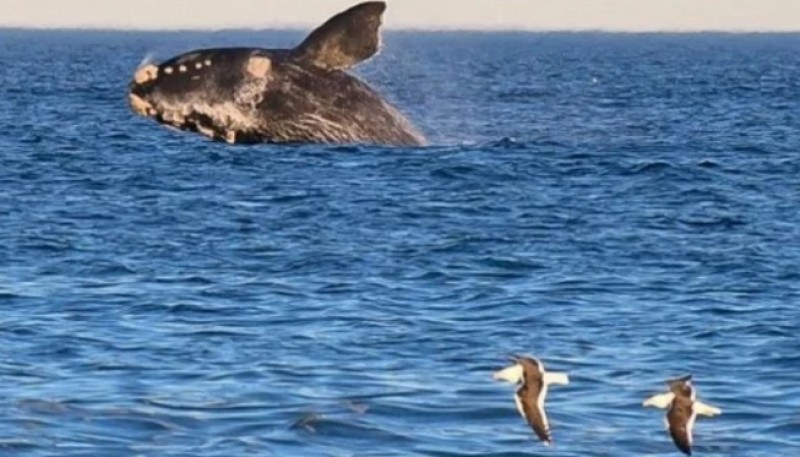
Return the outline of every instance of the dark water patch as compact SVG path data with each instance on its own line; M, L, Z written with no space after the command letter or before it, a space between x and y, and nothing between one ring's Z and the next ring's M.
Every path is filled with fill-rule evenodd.
M703 160L698 161L697 166L704 169L711 169L709 170L719 169L723 168L723 165L717 161L716 161L712 159L703 159Z
M527 148L525 143L519 141L512 137L505 137L489 144L492 149L508 150L511 149L511 150L515 149L526 150Z
M202 276L192 275L188 275L184 276L162 276L151 279L155 283L175 284L196 285L201 285L201 286L214 284L213 280Z
M663 161L652 161L640 163L631 167L630 173L635 175L640 174L660 174L675 168L671 163Z
M743 218L732 216L698 215L693 217L683 218L678 219L677 222L683 226L689 229L702 232L705 231L730 230L747 225L747 221Z

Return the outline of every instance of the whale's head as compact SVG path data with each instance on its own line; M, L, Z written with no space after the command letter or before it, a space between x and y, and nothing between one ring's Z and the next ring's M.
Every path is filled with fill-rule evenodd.
M138 115L155 119L160 123L182 130L195 131L215 139L225 140L232 143L246 141L249 136L256 136L261 123L253 113L268 91L269 86L276 78L273 68L273 56L269 51L250 49L218 49L192 51L159 64L147 63L136 70L129 87L128 98L132 110Z

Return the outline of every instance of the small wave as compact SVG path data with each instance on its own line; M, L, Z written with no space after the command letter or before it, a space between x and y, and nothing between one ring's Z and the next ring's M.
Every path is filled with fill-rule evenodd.
M429 270L425 271L416 271L412 274L404 279L414 281L437 283L436 282L442 283L446 283L454 280L457 278L455 276L450 274L445 271L437 270Z
M363 151L362 147L354 145L338 145L330 147L330 151L338 153L358 153Z
M118 141L123 142L130 141L134 139L133 135L125 132L110 132L102 136L105 140Z
M70 412L72 408L68 403L56 400L25 399L21 399L17 403L18 408L30 413L39 414L65 414Z
M400 441L409 441L413 438L395 431L358 419L347 420L347 418L317 413L307 413L291 424L290 428L309 434L332 437L347 437L348 439L379 440L387 444Z
M131 412L107 413L98 411L88 415L85 419L93 422L96 426L103 427L108 427L110 435L118 435L127 439L131 437L131 433L142 433L148 436L155 433L172 433L183 430L183 428L163 418L145 416L140 413Z
M663 172L675 168L671 163L664 161L647 161L649 162L640 163L630 168L631 174L659 174Z
M784 421L784 422L769 426L767 430L770 434L787 437L800 437L800 418L796 417L792 420ZM795 439L796 445L800 445L800 440Z
M214 281L203 276L191 275L187 276L161 276L157 277L153 280L155 283L172 284L206 285L214 284Z
M517 141L514 137L505 137L497 141L490 143L489 146L493 148L506 149L527 149L528 146L525 143Z
M165 308L170 314L181 315L214 315L219 314L221 310L219 307L198 303L191 303L181 302L183 303L166 304Z
M544 265L526 259L505 257L483 257L479 262L485 266L490 268L510 271L513 272L524 272L542 269Z
M715 228L732 229L747 225L747 223L744 219L732 216L721 216L723 217L697 218L678 218L679 223L691 228L706 229Z
M80 269L80 274L85 276L94 278L101 277L127 275L132 275L136 273L136 270L129 266L123 263L114 261L99 261L97 262L91 262L90 266Z
M15 454L19 452L28 452L36 450L43 447L48 448L51 446L47 443L37 444L27 440L21 439L0 439L0 450L9 451Z
M3 290L0 290L0 300L4 300L2 301L8 300L8 301L17 299L30 298L30 296Z
M466 176L474 174L480 171L480 169L476 167L463 165L447 167L437 169L431 172L430 176L436 178L455 179L461 179Z
M171 335L175 337L192 339L196 341L201 341L206 339L221 338L232 340L249 337L254 337L258 335L258 333L251 331L247 331L237 327L227 327L214 325L209 328L204 328L183 332L176 332Z
M518 88L516 89L511 89L502 91L496 94L498 100L504 101L521 102L525 102L530 100L551 97L553 93L544 89L528 88Z
M330 294L334 295L339 294L350 294L358 291L360 288L359 284L355 283L345 282L335 283L325 284L315 289L314 293L325 294Z
M716 161L712 159L702 159L704 160L700 160L697 164L698 167L706 169L718 169L722 168L722 165Z
M747 153L761 155L766 155L773 152L768 149L764 147L759 145L749 144L743 144L741 145L735 145L732 149L736 152L743 153Z
M295 193L265 197L264 200L267 200L273 203L282 204L290 203L294 203L306 200L315 196L310 193L305 191L297 191Z
M66 239L44 238L40 238L38 239L31 240L26 243L22 243L20 247L26 249L48 253L60 253L74 250L76 247L73 243Z

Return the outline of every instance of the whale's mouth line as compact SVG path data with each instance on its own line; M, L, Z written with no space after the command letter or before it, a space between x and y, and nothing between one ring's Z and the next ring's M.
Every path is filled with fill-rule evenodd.
M176 107L172 109L147 100L144 92L137 93L136 88L142 89L142 86L133 85L129 94L129 104L134 112L143 117L150 118L163 125L178 130L198 133L212 140L226 142L230 144L247 144L263 142L268 139L254 131L238 128L232 125L220 125L210 114L194 109L190 106L185 106L181 108Z
M142 97L130 91L129 96L129 103L133 111L138 115L145 117L152 117L154 118L159 114L155 108L152 104L148 102Z

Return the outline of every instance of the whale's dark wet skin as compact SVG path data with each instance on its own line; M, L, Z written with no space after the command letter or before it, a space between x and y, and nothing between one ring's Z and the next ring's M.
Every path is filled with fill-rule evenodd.
M213 139L236 143L276 142L355 143L413 146L425 144L425 139L402 114L365 83L345 71L379 51L381 17L386 7L385 2L365 2L338 14L311 33L300 45L293 49L227 48L196 50L173 58L159 65L148 64L137 69L129 89L129 101L134 112L168 126L205 135Z

